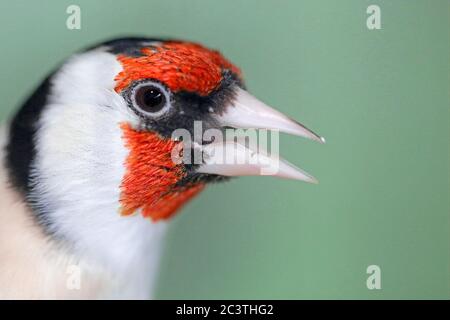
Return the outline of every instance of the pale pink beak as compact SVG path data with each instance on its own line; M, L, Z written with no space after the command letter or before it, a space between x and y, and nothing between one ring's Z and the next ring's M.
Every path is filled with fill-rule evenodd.
M198 168L198 172L228 176L265 175L271 175L283 178L294 179L300 180L312 183L317 183L317 180L312 176L281 158L276 155L269 155L267 151L251 143L236 140L234 141L222 141L216 142L203 146L203 152L206 156L202 165ZM216 116L216 120L224 127L228 127L246 129L264 129L278 131L304 137L321 143L325 143L325 139L307 128L303 125L268 106L244 90L239 88L235 97L231 105L227 106L224 112L220 115ZM234 158L232 162L223 160Z

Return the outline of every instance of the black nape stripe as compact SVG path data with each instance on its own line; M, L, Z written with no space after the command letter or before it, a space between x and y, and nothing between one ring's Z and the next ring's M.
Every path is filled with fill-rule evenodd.
M46 106L51 87L50 82L51 74L40 85L21 107L13 119L10 126L9 133L9 140L6 146L6 166L9 173L10 181L14 187L20 191L24 196L28 195L31 188L30 181L30 170L36 154L35 141L35 137L37 128L37 124L43 111Z

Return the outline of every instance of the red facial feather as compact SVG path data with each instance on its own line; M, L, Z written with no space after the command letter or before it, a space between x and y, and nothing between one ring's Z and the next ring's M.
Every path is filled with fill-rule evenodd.
M204 184L189 185L181 188L175 185L186 175L182 166L174 163L171 158L171 150L179 143L169 139L163 139L155 133L135 131L129 124L122 124L123 136L126 146L130 151L125 164L126 168L126 172L121 185L121 193L120 202L122 207L121 214L126 215L133 214L137 209L141 209L142 215L150 218L154 221L171 217L181 206L203 189Z
M144 217L149 217L154 221L171 217L181 206L201 191L205 187L202 183L180 187L176 185L186 174L182 166L174 164L171 158L171 151L179 143L168 139L164 139L156 133L144 131L140 132L135 130L128 124L122 124L123 136L126 147L130 150L125 164L126 172L121 185L121 214L129 215L140 209ZM119 92L126 88L134 81L150 78L158 80L165 84L173 92L183 91L194 92L200 95L205 96L218 87L222 79L222 70L227 69L240 76L240 70L228 61L217 51L211 50L195 43L179 42L166 42L158 46L145 47L141 51L143 56L133 57L119 54L118 59L124 69L115 78L116 83L115 91Z
M195 43L179 42L166 42L160 46L143 48L142 51L143 56L133 57L123 55L119 55L118 59L124 68L116 77L116 92L120 92L128 86L134 81L149 78L157 79L166 85L174 92L182 90L193 92L203 95L207 95L219 85L222 78L222 69L228 69L240 76L240 70L228 61L217 51L211 50Z

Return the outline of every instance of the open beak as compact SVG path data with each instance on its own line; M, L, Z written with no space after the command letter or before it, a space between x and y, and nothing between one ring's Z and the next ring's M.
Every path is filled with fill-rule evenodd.
M269 175L291 179L295 179L317 184L317 179L281 158L276 154L270 154L256 142L243 139L233 139L233 141L218 141L203 146L204 161L197 170L198 172L228 176ZM221 115L217 115L216 119L221 126L243 129L263 129L283 132L311 139L320 143L325 143L325 139L298 122L288 117L263 103L243 89L238 88L234 99L231 104L227 106Z

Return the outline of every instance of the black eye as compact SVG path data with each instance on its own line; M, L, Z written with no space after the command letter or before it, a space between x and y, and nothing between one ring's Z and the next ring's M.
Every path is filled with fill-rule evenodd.
M162 89L154 85L143 85L135 90L134 95L134 100L138 108L145 112L150 113L156 113L160 111L165 107L167 103L167 99L165 94Z

